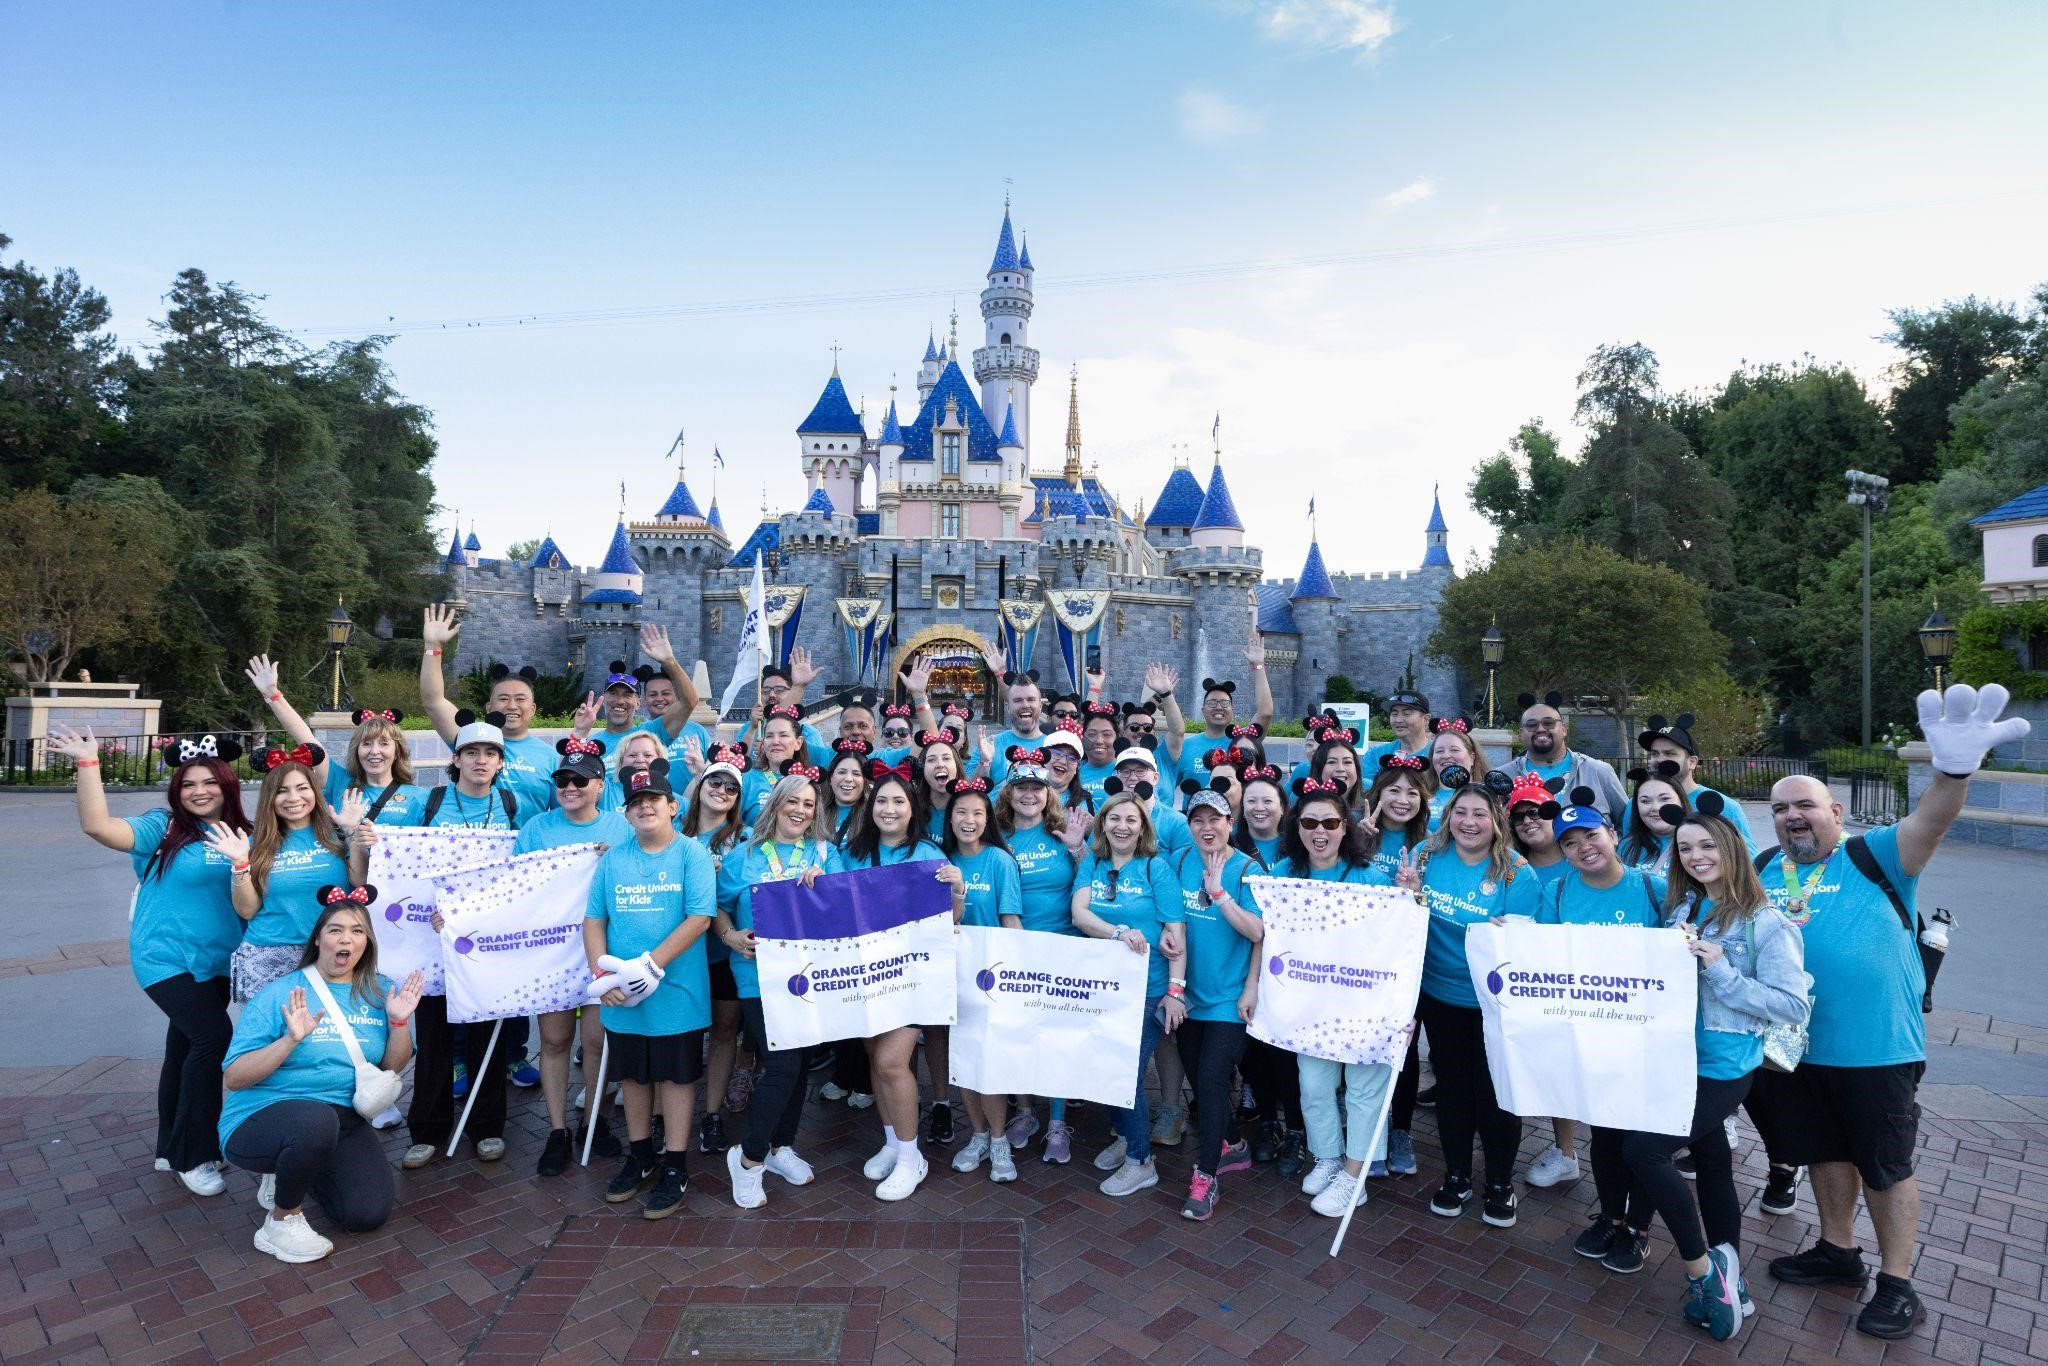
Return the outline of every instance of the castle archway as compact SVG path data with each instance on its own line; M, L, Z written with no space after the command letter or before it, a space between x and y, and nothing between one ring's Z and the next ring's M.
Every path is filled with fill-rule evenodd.
M893 688L902 675L920 656L933 656L935 664L929 693L935 710L950 701L972 704L977 721L993 717L993 724L1000 724L1000 713L994 711L993 682L987 669L986 656L994 653L994 646L978 633L954 622L914 632L898 649L892 661L890 683Z

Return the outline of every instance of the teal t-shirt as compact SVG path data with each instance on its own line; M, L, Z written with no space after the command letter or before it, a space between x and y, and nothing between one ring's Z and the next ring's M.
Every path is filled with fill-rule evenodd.
M321 910L314 895L322 885L350 886L346 862L320 843L310 826L288 832L277 850L264 885L262 905L246 927L246 941L252 945L304 947Z
M1080 933L1072 925L1071 904L1076 862L1067 846L1040 825L1014 831L1006 838L1020 875L1022 929L1073 935Z
M1409 844L1405 830L1387 829L1381 832L1378 847L1372 859L1372 868L1375 874L1375 880L1385 885L1394 885L1399 868L1401 855L1406 851L1412 851L1420 846Z
M1001 927L1001 915L1022 916L1021 880L1017 861L1008 851L991 846L986 846L973 856L955 856L950 860L962 873L965 896L961 924L995 928Z
M1232 743L1227 735L1220 737L1212 737L1204 733L1188 735L1183 742L1181 753L1175 764L1178 773L1194 778L1198 781L1205 781L1210 772L1205 762L1206 756L1212 752L1229 749Z
M244 924L233 908L231 862L198 839L182 847L166 866L151 871L149 863L170 829L170 811L159 809L125 821L134 839L129 855L139 882L130 936L131 968L139 986L146 988L184 973L201 982L227 976L229 956L243 940Z
M644 851L635 838L606 852L592 880L586 916L605 923L605 953L627 960L656 948L691 916L716 917L717 878L709 851L698 840L679 836L657 854ZM616 1033L656 1037L676 1036L709 1027L710 993L705 940L701 936L665 968L665 975L648 997L635 1006L601 1006L600 1017L605 1028Z
M1704 1010L1709 988L1702 976L1696 1020L1697 1075L1714 1080L1735 1080L1756 1070L1763 1062L1763 1040L1761 1035L1740 1031L1710 1030L1704 1023ZM1693 917L1694 924L1702 924L1711 919L1714 912L1712 899L1702 897ZM1735 945L1724 943L1724 952L1739 951L1751 941L1751 935L1735 935Z
M1095 765L1084 762L1079 766L1077 777L1093 802L1099 805L1107 798L1102 784L1115 772L1114 764Z
M1526 864L1529 873L1533 874L1540 886L1547 887L1572 871L1570 865L1561 858L1549 864L1545 865Z
M829 765L834 752L831 746L823 741L821 734L810 723L802 723L800 730L800 736L808 762L822 770ZM743 726L736 737L736 742L748 744L751 755L754 749L749 739L751 727L750 722Z
M1029 750L1041 748L1047 735L1043 730L1037 736L1027 737L1020 735L1012 729L1007 728L993 734L993 754L988 775L992 790L1007 780L1010 764L1007 754L1009 748L1016 746ZM979 750L971 750L969 773L979 771Z
M1545 884L1536 917L1538 923L1623 926L1655 928L1662 924L1667 880L1639 867L1626 867L1618 881L1608 888L1595 888L1576 869L1568 868L1564 875Z
M523 813L540 813L555 805L553 779L560 757L551 740L529 735L505 742L504 762L499 781L513 791Z
M652 718L639 724L635 729L652 734L665 745L665 755L677 775L686 772L687 743L693 737L698 743L700 753L708 763L714 741L709 731L697 721L686 721L680 733L671 738L665 721L660 718Z
M600 842L616 847L637 841L636 832L621 814L599 811L591 819L579 824L571 820L559 807L542 813L522 825L512 847L514 855L589 842Z
M1921 1003L1926 983L1915 932L1909 932L1881 889L1851 865L1842 840L1824 863L1793 867L1807 904L1807 918L1794 920L1802 929L1806 970L1814 979L1807 1061L1840 1068L1882 1066L1925 1060L1925 1029ZM1917 878L1905 876L1899 860L1896 827L1881 827L1861 836L1911 913L1915 910ZM1788 899L1781 857L1759 875L1774 906L1784 910Z
M1421 990L1434 1000L1470 1009L1479 1007L1468 969L1464 938L1469 927L1497 916L1521 916L1533 919L1540 903L1539 883L1519 856L1514 857L1506 882L1492 878L1490 859L1468 864L1454 847L1432 854L1423 871L1424 900L1430 915Z
M928 839L919 839L913 842L892 846L879 846L875 862L855 861L841 846L830 849L827 867L828 872L845 872L870 867L887 867L902 863L933 860L944 861L946 857L937 843Z
M1556 762L1545 765L1532 762L1528 763L1528 771L1532 772L1545 782L1565 777L1571 772L1573 762L1568 751L1564 757Z
M223 1146L242 1123L269 1105L288 1100L316 1101L346 1108L352 1106L355 1086L355 1065L340 1032L341 1022L328 1013L302 971L293 971L263 987L242 1010L223 1061L223 1068L243 1055L265 1048L287 1034L283 1015L293 989L304 988L308 1012L323 1015L311 1034L297 1044L268 1078L242 1090L224 1090L218 1133ZM329 991L352 1030L366 1060L375 1065L383 1058L390 1034L385 1009L357 997L352 984L327 983ZM393 984L379 976L379 985L388 993Z
M1110 883L1112 861L1099 859L1090 854L1077 869L1076 885L1090 887L1089 910L1111 926L1122 924L1142 932L1152 948L1148 972L1148 999L1165 995L1169 974L1166 959L1157 949L1164 925L1184 920L1180 881L1172 860L1162 856L1131 859L1117 874L1113 895Z
M423 810L420 824L432 828L453 827L506 830L517 830L528 818L546 808L532 806L502 775L487 795L473 797L465 795L452 783L438 790L446 793L430 816ZM504 794L513 796L512 811L508 821ZM427 806L434 806L429 792Z
M1244 988L1254 948L1204 892L1204 858L1198 846L1181 854L1178 868L1186 930L1186 1002L1189 1019L1235 1023L1239 1021L1238 1003ZM1242 910L1257 917L1260 913L1246 876L1259 873L1255 864L1241 852L1233 849L1219 880L1224 890Z
M1253 836L1251 841L1269 870L1276 868L1281 860L1280 850L1282 837L1276 834L1271 837L1263 839Z
M1428 829L1433 832L1440 828L1444 814L1456 793L1451 789L1440 787L1431 793L1429 800L1429 810Z
M1161 799L1155 797L1149 812L1153 825L1160 856L1171 858L1193 846L1193 839L1185 816L1174 810Z
M350 787L358 787L367 805L375 807L381 799L383 804L377 811L375 820L378 825L413 826L419 825L428 789L415 784L398 784L387 800L384 795L393 785L360 785L353 782L344 766L338 760L329 763L324 798L331 810L337 810Z
M775 841L760 846L750 842L735 848L720 863L717 876L717 904L738 929L751 930L754 924L751 908L754 889L763 883L794 880L808 869L828 869L830 861L830 847L816 840L793 844ZM741 999L759 998L759 974L757 962L740 954L730 954L730 964Z

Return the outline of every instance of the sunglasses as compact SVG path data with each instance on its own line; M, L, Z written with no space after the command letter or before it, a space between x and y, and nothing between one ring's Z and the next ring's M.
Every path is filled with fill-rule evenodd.
M1127 733L1135 735L1140 734L1151 734L1155 733L1155 726L1148 724L1144 725L1135 725L1127 727Z
M718 791L726 793L737 793L740 789L740 785L723 775L707 780L706 786L708 790Z
M881 734L885 739L898 740L907 740L910 735L910 729L904 728L891 727L882 729Z
M1117 868L1113 867L1106 872L1106 888L1108 897L1112 900L1116 897L1120 873Z
M571 787L581 789L589 785L592 780L582 775L571 772L562 771L553 774L553 784L558 789L563 789Z
M1342 817L1322 818L1303 817L1298 819L1298 826L1304 830L1315 830L1336 831L1342 829L1345 823Z

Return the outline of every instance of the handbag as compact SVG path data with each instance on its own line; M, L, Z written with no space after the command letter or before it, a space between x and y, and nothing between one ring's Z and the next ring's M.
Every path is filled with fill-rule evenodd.
M398 1073L372 1064L367 1061L352 1026L338 1007L326 983L315 967L309 966L302 970L320 999L327 1014L336 1021L337 1031L354 1063L355 1081L352 1103L357 1113L366 1120L371 1120L396 1105L402 1089L402 1080Z
M1773 1071L1789 1073L1796 1069L1807 1053L1809 1042L1807 1025L1768 1021L1761 1035L1764 1067ZM1752 963L1756 958L1753 916L1745 922ZM1809 993L1809 1019L1815 998Z

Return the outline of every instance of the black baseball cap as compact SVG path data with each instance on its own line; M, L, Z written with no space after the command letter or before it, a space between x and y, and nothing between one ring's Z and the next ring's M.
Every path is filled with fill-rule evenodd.
M1427 714L1432 711L1427 697L1418 692L1403 690L1394 692L1386 698L1385 704L1389 710L1396 706L1403 706L1415 709Z

